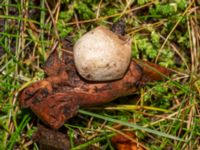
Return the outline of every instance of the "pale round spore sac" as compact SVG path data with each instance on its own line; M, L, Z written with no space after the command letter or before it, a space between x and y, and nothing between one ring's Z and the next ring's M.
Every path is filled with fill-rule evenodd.
M76 43L74 47L74 60L76 68L80 75L87 80L92 81L104 81L115 80L119 79L123 77L130 63L131 57L131 43L129 39L124 37L120 37L105 27L101 26L98 27L90 31L81 37Z

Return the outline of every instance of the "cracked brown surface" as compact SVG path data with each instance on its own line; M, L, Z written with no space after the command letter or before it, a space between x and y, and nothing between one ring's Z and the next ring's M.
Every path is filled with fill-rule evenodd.
M64 51L59 59L57 51L54 51L49 57L47 61L44 66L44 70L47 76L44 80L38 81L26 88L21 92L19 96L20 104L22 108L30 108L41 120L52 128L56 129L62 126L66 120L74 116L77 112L79 107L86 106L92 106L99 105L104 103L109 102L119 97L129 95L135 92L137 88L138 83L145 83L149 81L161 80L163 78L161 74L169 75L170 71L164 68L157 65L151 63L143 62L144 66L137 64L133 59L125 75L122 79L108 82L92 82L84 80L77 72L74 65L72 55ZM150 69L153 68L154 70Z

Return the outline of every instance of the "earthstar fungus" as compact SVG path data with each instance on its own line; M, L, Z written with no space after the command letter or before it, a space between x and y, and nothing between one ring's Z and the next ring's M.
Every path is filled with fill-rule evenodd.
M79 107L86 107L98 105L109 102L119 97L133 94L137 89L139 84L153 81L162 80L163 78L162 74L169 77L171 71L158 65L138 60L131 60L131 50L130 41L124 36L118 35L104 27L99 26L84 35L75 45L73 55L63 50L61 56L58 55L58 51L54 50L47 60L44 66L44 70L47 77L40 81L34 83L20 92L19 97L19 103L22 108L29 108L47 125L54 129L58 129L69 119L76 115ZM67 49L71 50L72 46ZM121 29L116 26L118 30Z

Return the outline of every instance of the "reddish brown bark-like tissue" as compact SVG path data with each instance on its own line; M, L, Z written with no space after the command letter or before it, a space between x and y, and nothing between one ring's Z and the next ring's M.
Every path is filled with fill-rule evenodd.
M126 73L122 79L113 81L105 82L95 82L87 81L81 77L77 72L74 65L73 57L69 53L63 52L60 59L56 50L49 57L44 67L45 72L47 76L44 80L38 81L23 90L19 95L19 101L22 108L30 108L41 120L52 128L56 129L62 126L66 120L76 115L79 107L86 106L90 106L99 105L104 103L109 102L119 97L129 95L135 92L137 89L138 84L150 81L154 81L163 79L162 73L163 74L169 77L170 71L167 69L159 66L148 62L144 62L136 63L136 61L132 60L128 69Z

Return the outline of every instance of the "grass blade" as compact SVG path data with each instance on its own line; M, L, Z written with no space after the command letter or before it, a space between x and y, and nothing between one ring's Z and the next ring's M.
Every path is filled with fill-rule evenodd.
M101 115L90 112L83 110L82 111L80 108L79 113L86 115L95 117L101 119L106 120L111 122L120 124L126 126L134 128L139 130L148 132L156 135L165 137L171 139L180 141L184 141L184 140L175 136L171 135L155 130L154 130L140 126L139 125L127 122L126 122L119 120L111 118Z

